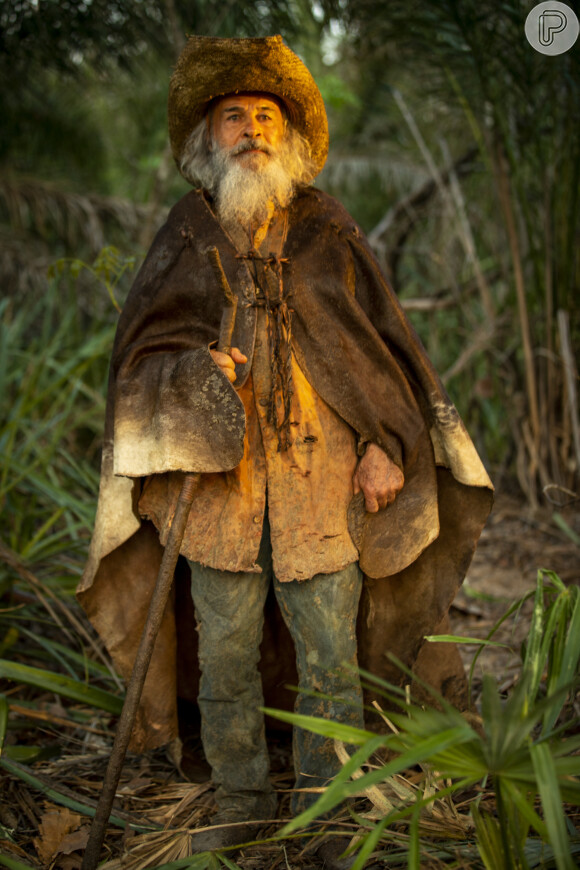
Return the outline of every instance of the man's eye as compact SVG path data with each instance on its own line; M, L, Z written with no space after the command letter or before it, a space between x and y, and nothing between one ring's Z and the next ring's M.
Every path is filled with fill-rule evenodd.
M240 116L237 114L232 114L234 115L229 115L227 116L227 120L238 121Z

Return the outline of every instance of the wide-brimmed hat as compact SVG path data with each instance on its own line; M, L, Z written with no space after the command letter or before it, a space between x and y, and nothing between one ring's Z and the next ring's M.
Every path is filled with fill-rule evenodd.
M259 92L272 94L283 102L287 110L290 121L309 143L312 156L319 171L323 168L328 152L328 124L323 100L311 74L300 58L283 43L280 35L263 38L219 38L196 36L190 37L179 58L170 82L168 108L170 142L178 167L186 141L194 128L204 116L211 101L217 97L233 93Z

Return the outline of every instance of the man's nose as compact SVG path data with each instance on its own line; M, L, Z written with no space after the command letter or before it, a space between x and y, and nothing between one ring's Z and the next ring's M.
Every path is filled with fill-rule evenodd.
M262 134L261 129L258 121L254 118L249 118L246 123L243 135L247 138L259 138Z

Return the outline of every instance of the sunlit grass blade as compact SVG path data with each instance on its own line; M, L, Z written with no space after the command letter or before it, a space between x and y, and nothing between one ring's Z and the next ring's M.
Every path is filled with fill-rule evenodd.
M22 626L21 631L23 636L28 638L33 644L37 644L68 673L71 678L77 680L77 675L73 669L66 660L66 657L56 648L52 642L41 634L31 631Z
M38 689L55 693L59 695L106 711L114 715L120 715L123 703L122 699L105 690L89 686L77 680L52 672L0 659L0 677L33 686Z
M550 741L550 747L553 757L557 763L561 762L568 765L566 769L576 776L580 771L575 765L580 765L580 755L573 755L580 750L580 733L573 736L567 736L563 739ZM577 727L579 723L577 719L573 719L570 724ZM570 754L571 758L564 758ZM566 728L568 723L562 727Z
M564 685L568 684L577 676L580 659L580 594L578 588L571 588L564 593L569 597L569 602L572 610L566 633L561 642L561 656L558 667L554 667L548 677L547 691L552 693ZM549 732L554 725L561 711L561 707L555 707L544 716L544 732ZM565 627L562 620L562 635Z
M445 635L433 635L425 636L425 641L436 643L446 643L450 642L460 644L472 645L476 646L495 647L508 649L512 649L511 645L494 641L478 638L477 638L447 634Z
M548 831L545 823L535 811L532 804L523 789L511 781L508 777L503 777L503 785L508 797L517 808L521 815L534 830L543 838L547 839Z
M487 870L512 870L512 865L504 851L501 835L500 827L497 821L487 814L480 813L474 804L471 809L477 835L477 845L480 856Z
M64 507L60 506L49 515L39 528L37 532L21 550L22 557L26 559L30 557L30 554L34 552L36 546L40 541L45 546L47 536L49 531L56 522L61 518L64 513Z
M294 725L329 738L341 740L345 743L360 745L376 736L373 732L368 731L343 724L335 721L268 708L261 708L265 714Z
M502 711L501 700L498 694L495 679L489 674L484 674L482 684L482 698L481 702L483 723L490 751L496 754L505 738L504 725L502 721Z
M69 660L80 667L84 673L90 673L96 677L114 682L118 682L112 674L109 668L104 665L89 658L86 654L77 652L69 647L56 641L51 641L51 645L53 649L62 655L62 657Z
M418 806L416 805L412 814L409 829L409 844L407 864L408 870L420 870L420 854L419 823L420 814Z
M537 781L550 842L552 846L558 870L573 870L576 866L570 855L569 844L569 839L567 834L558 778L556 774L548 746L543 743L531 746L531 756Z
M551 584L556 589L558 593L564 593L568 591L566 586L556 572L543 568L538 571L538 577L546 578L549 583L545 585Z
M351 782L346 780L381 746L381 736L376 737L358 750L336 776L315 804L284 828L283 834L290 832L299 826L307 824L319 815L329 810L347 798L363 793L368 787L376 785L390 777L436 756L438 752L443 752L447 747L452 746L465 739L465 733L462 729L451 728L437 735L431 735L422 740L418 741L409 748L404 750L394 758Z
M383 736L375 735L354 753L349 762L342 767L332 782L315 804L286 824L281 832L281 836L285 836L302 827L306 827L318 814L330 810L350 794L348 790L348 781L353 773L366 763L371 756L383 745ZM360 778L356 783L360 783Z
M388 817L385 816L377 822L369 832L364 835L363 839L354 864L352 870L363 870L367 859L375 850L378 846L384 831L388 823Z
M527 690L521 699L524 713L526 713L537 695L547 655L547 645L549 641L549 636L544 630L544 586L542 578L538 573L534 598L534 607L526 644L526 650L523 665L522 681L526 683Z

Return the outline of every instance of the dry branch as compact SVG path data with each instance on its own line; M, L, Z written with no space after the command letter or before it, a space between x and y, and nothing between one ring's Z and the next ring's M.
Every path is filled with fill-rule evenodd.
M472 162L478 150L473 148L456 160L452 166L438 172L439 185L435 178L430 178L417 189L393 206L368 234L369 242L383 263L389 277L396 290L398 265L407 239L424 210L438 191L448 183L452 169L458 177L470 173ZM391 239L387 245L386 239L388 235Z

